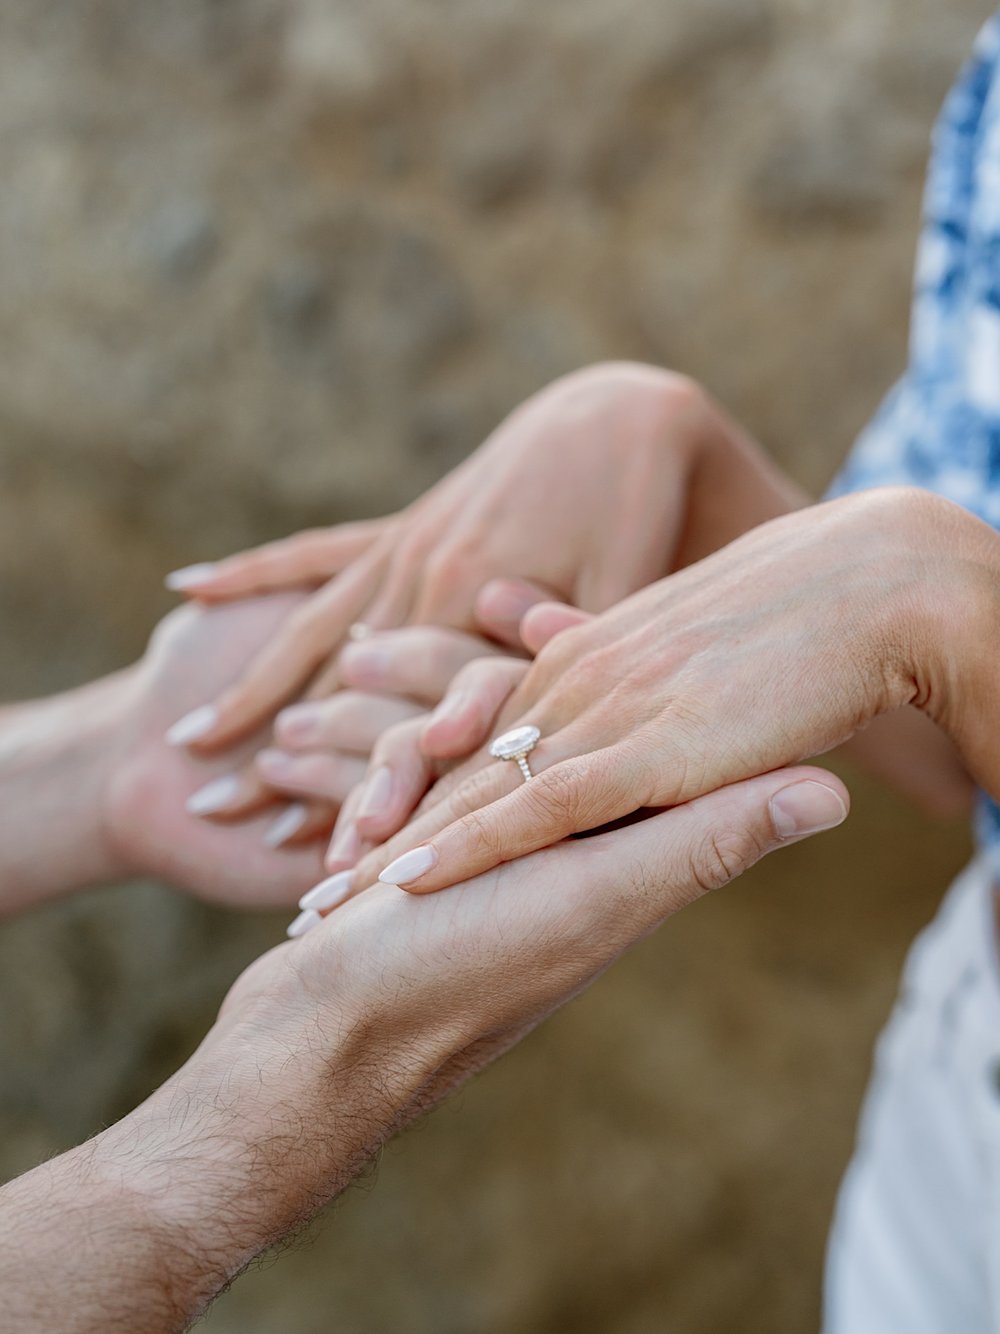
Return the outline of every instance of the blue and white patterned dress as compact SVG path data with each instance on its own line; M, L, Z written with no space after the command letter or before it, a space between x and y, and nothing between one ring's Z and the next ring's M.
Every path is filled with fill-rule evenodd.
M934 133L934 150L926 192L923 228L917 262L908 369L861 436L829 493L833 497L881 485L914 484L948 497L1000 530L1000 14L983 29L971 57L947 99ZM996 878L1000 882L1000 807L984 797L979 804L977 828L982 847L989 853Z

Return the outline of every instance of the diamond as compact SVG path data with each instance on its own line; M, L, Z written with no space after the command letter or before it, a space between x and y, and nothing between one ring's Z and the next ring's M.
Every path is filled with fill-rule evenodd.
M490 753L495 759L512 760L528 754L537 744L541 736L541 732L536 726L527 725L512 730L496 738L489 747Z

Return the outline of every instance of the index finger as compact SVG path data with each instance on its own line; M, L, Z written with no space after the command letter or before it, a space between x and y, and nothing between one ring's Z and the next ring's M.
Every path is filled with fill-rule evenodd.
M411 846L377 873L380 882L398 885L414 893L430 893L482 873L576 834L604 826L652 803L647 768L633 760L629 749L618 744L574 755L573 728L551 740L569 758L561 758L524 783L512 764L496 764L478 772L415 826L408 827L400 837L409 836ZM359 865L359 878L369 869Z
M211 703L202 706L175 723L166 735L169 743L207 750L226 746L261 724L301 688L343 638L369 598L379 576L383 556L377 551L350 566L321 590L300 604L278 629L239 680Z
M222 601L293 587L323 582L340 571L366 551L381 532L384 521L361 521L323 529L306 530L218 560L185 567L167 574L165 582L168 588L205 602Z

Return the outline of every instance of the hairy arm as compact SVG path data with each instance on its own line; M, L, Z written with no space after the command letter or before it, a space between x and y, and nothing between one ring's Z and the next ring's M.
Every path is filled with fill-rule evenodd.
M431 1072L412 1051L399 1050L385 1031L367 1051L364 1025L344 1030L319 1006L308 1016L301 1006L282 1014L278 1001L278 1020L212 1038L179 1073L132 1113L85 1144L29 1172L0 1190L0 1325L23 1334L160 1334L185 1329L254 1256L280 1240L341 1190L393 1130Z

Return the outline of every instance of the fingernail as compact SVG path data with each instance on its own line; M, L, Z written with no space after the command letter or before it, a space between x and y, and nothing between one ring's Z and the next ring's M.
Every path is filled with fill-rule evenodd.
M322 920L319 913L311 908L299 913L286 929L287 936L294 939L302 936L319 924Z
M396 886L409 883L423 875L435 865L438 859L435 849L426 845L414 849L402 855L389 864L380 874L378 878L380 882Z
M324 863L329 870L342 864L352 866L357 862L361 849L361 840L359 832L355 824L351 820L338 831L325 856Z
M305 893L299 901L299 908L306 910L310 909L317 911L339 906L351 893L353 872L349 870L341 872L322 881Z
M307 741L315 734L321 721L322 713L315 705L304 704L290 707L279 713L275 720L276 732L299 741Z
M376 683L384 678L391 666L391 654L386 648L375 643L348 644L343 650L339 661L342 673L346 678L349 674L354 677L357 684L369 684Z
M387 766L380 766L370 777L363 791L356 814L356 819L366 819L376 817L382 813L388 805L391 797L393 781L393 771Z
M171 726L165 735L166 742L172 746L183 746L199 739L211 731L218 723L218 710L212 705L203 705L185 715Z
M203 562L178 569L167 574L164 581L167 588L174 591L181 591L200 583L212 577L216 569L216 564L211 562Z
M241 781L237 775L225 775L210 782L194 792L186 801L185 806L188 813L200 816L216 813L230 807L241 792Z
M425 730L441 722L452 721L462 715L468 708L473 696L467 691L456 691L455 693L447 695L440 702L431 715L426 726Z
M811 835L836 827L847 818L848 808L839 794L822 783L811 781L803 781L781 790L770 799L770 810L775 830L781 839Z
M267 847L278 848L301 830L308 817L308 810L304 805L297 803L292 803L267 827L262 836L262 840Z
M271 747L260 751L255 758L256 767L266 777L279 780L288 776L294 766L295 760L285 752Z
M348 639L355 642L363 640L372 634L371 627L363 623L358 622L351 625L348 631Z

